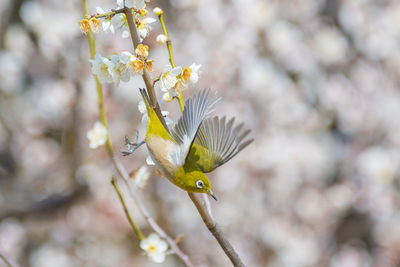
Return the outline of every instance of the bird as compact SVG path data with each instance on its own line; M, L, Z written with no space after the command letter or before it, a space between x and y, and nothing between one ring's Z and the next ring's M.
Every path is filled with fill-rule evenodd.
M196 94L185 101L184 108L181 116L171 131L161 122L155 111L150 104L149 97L145 89L139 89L146 107L148 115L148 123L146 135L144 141L138 144L132 143L126 138L128 150L129 155L139 145L145 143L152 158L159 172L171 182L180 188L188 192L201 193L205 193L217 200L212 190L210 182L206 174L214 170L227 162L255 140L247 138L251 130L243 130L244 123L234 126L234 117L227 121L225 116L221 118L215 116L212 118L207 117L219 99L215 98L211 93L211 89L205 89L201 90ZM129 145L135 145L134 149Z

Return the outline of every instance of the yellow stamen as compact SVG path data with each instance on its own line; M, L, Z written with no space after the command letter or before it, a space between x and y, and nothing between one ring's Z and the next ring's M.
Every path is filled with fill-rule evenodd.
M94 32L98 32L97 31L100 25L100 20L94 17L93 16L90 20L90 22L91 22L93 26L92 28Z
M147 57L149 54L148 50L148 46L147 45L139 44L135 50L135 52L138 56Z
M83 19L79 21L79 26L81 31L85 34L87 34L89 32L90 28L90 24L89 20L85 19Z
M185 67L182 73L182 77L184 81L184 82L188 82L190 78L192 71L190 68L186 67L186 69Z
M153 60L147 60L146 63L146 68L150 73L153 69Z
M133 69L136 73L138 73L143 70L144 66L144 63L140 60L136 60L132 62L131 65Z

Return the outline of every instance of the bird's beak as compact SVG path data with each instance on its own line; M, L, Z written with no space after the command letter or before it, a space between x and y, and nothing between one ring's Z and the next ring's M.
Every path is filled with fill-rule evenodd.
M216 197L211 190L207 190L207 194L211 196L216 202L217 200L217 198Z

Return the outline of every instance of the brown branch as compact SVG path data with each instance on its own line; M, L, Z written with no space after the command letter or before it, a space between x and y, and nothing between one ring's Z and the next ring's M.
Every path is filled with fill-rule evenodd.
M3 262L9 267L13 267L13 266L9 260L2 254L0 252L0 260L1 258Z
M108 12L100 14L96 14L89 16L91 17L100 18L104 18L111 17L115 15L120 13L124 13L124 9L122 7L121 9L111 10L111 12Z
M188 193L190 198L196 207L203 221L208 229L213 235L216 239L224 251L231 261L234 266L243 267L245 266L239 257L239 256L227 239L224 236L222 232L217 225L217 224L208 210L207 205L206 199L204 199L204 193L203 195L203 199L201 199L202 195L194 193Z
M154 88L154 85L152 80L149 75L145 69L143 69L143 73L142 77L145 83L146 88L149 96L152 107L155 111L160 120L165 128L165 129L169 130L162 115L161 110L158 103ZM127 20L131 38L134 49L141 43L138 35L137 30L132 12L128 7L125 7L124 10L125 15Z

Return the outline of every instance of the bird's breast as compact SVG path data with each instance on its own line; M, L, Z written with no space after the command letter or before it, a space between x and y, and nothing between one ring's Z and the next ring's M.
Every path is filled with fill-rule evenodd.
M151 155L158 169L162 172L164 176L173 181L178 168L184 164L184 159L182 163L181 149L180 146L171 140L161 138L163 137L152 135L146 136L146 144Z

